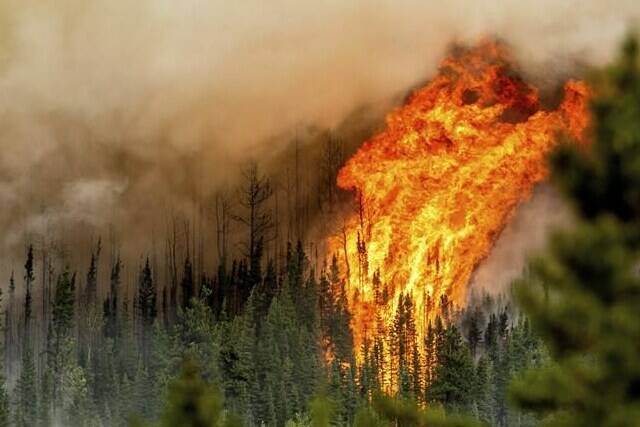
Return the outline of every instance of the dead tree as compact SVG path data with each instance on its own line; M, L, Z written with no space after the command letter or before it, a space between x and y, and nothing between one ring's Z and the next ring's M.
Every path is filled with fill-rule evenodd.
M232 214L231 218L244 226L247 231L247 241L242 243L244 255L248 258L250 267L253 274L259 273L260 261L264 247L267 243L274 239L273 232L274 222L272 212L268 202L273 194L273 190L269 178L260 174L256 163L252 163L243 171L244 181L238 192L238 201L242 212Z
M217 250L219 259L218 261L220 265L226 266L226 262L228 258L228 249L229 231L231 215L231 200L225 192L218 192L215 196L216 235Z

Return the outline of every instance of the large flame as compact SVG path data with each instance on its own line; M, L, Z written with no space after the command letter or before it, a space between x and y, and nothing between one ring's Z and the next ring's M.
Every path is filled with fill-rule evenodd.
M388 115L386 129L365 143L340 171L337 184L344 189L355 190L357 209L338 234L329 240L330 251L339 257L343 266L348 300L353 318L352 328L357 349L369 337L389 331L401 295L412 296L418 339L424 336L429 303L445 295L457 305L464 305L469 280L478 263L488 254L496 238L517 206L547 174L545 157L556 144L558 133L565 133L580 141L588 124L587 101L589 91L584 82L570 81L564 87L564 99L557 109L548 112L541 108L537 89L513 74L505 47L493 42L486 42L444 60L436 77L424 87L416 91L403 106Z

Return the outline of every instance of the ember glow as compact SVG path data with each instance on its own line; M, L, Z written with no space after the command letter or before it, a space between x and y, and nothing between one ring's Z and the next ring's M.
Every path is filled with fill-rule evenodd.
M465 305L468 282L478 263L487 256L494 242L518 204L529 196L534 186L547 176L545 156L555 146L558 133L564 133L579 141L583 141L583 132L588 125L587 102L589 91L585 83L571 80L565 84L563 100L555 110L542 110L537 89L514 75L505 46L492 42L485 43L445 59L436 77L412 95L404 105L388 115L386 129L365 143L339 172L338 186L355 192L356 209L339 233L329 240L330 251L338 257L343 267L347 296L353 319L352 328L357 349L368 338L383 336L390 330L401 295L412 299L419 346L423 341L427 322L434 312L430 308L444 295L458 306Z

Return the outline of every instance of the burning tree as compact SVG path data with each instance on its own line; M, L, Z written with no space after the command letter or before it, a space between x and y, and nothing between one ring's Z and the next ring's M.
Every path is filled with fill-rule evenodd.
M440 298L444 296L455 305L465 305L467 284L478 263L489 253L494 241L517 206L547 174L545 158L555 145L557 132L569 133L575 140L582 141L582 132L589 122L585 106L590 91L583 82L571 81L565 84L563 102L554 110L543 110L536 88L517 77L505 46L487 41L474 48L460 52L444 60L439 73L429 84L415 92L405 104L387 117L387 129L364 144L339 172L338 186L355 190L359 207L339 237L331 240L329 249L340 256L345 265L348 299L354 318L352 323L356 348L360 348L368 332L377 331L377 335L389 335L400 303L410 298L416 321L417 342L422 351L429 319L433 320ZM398 385L394 372L384 380L393 391ZM388 370L397 364L389 356L384 358Z

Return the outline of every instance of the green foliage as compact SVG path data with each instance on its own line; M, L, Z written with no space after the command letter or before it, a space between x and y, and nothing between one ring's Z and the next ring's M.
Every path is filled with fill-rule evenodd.
M454 415L446 415L444 411L436 408L422 408L414 402L409 400L394 399L381 395L377 395L373 402L373 407L379 418L387 422L387 424L380 424L389 426L420 427L470 427L483 425L479 422L469 417ZM370 417L374 414L369 413Z
M452 325L441 331L436 350L438 363L435 369L435 377L429 392L431 399L442 404L448 409L459 412L468 411L471 403L474 375L474 366L469 349L464 343L456 326Z
M0 379L1 386L0 387L0 427L9 427L11 418L9 397L6 390L6 383L4 375Z
M74 314L75 275L71 275L67 269L59 277L57 283L52 310L53 320L53 329L57 337L61 339L65 337L71 328Z
M30 427L35 425L37 420L37 400L36 375L32 350L28 346L23 353L20 375L17 382L15 391L16 401L16 416L15 423L16 427Z
M6 380L4 372L4 363L0 363L0 427L9 427L10 423L10 403L9 398L6 387ZM5 347L6 343L3 342L0 348L0 362L5 361ZM0 331L3 330L2 317L0 317ZM0 289L0 306L2 303L2 292Z
M160 425L164 427L229 427L241 425L236 418L225 413L223 406L223 398L216 388L203 381L198 365L191 359L187 359L183 364L179 377L169 385L169 392L166 406L163 412Z
M638 66L638 47L635 39L629 39L624 45L622 56L614 66L597 75L595 80L598 96L591 105L595 121L593 146L588 150L565 146L552 157L553 179L575 208L580 221L575 229L557 234L546 252L532 262L530 277L518 284L518 296L534 327L546 343L555 362L550 366L533 371L514 384L511 391L513 400L522 408L545 415L544 425L571 426L616 426L637 425L640 414L640 364L637 356L640 352L640 278L638 274L640 239L640 73Z
M145 263L139 274L139 284L136 305L140 319L142 320L144 325L148 325L151 324L157 315L156 298L157 295L153 279L149 258L147 258Z
M310 403L311 427L328 427L331 425L331 421L334 411L334 405L332 401L323 395L319 395L313 399Z

